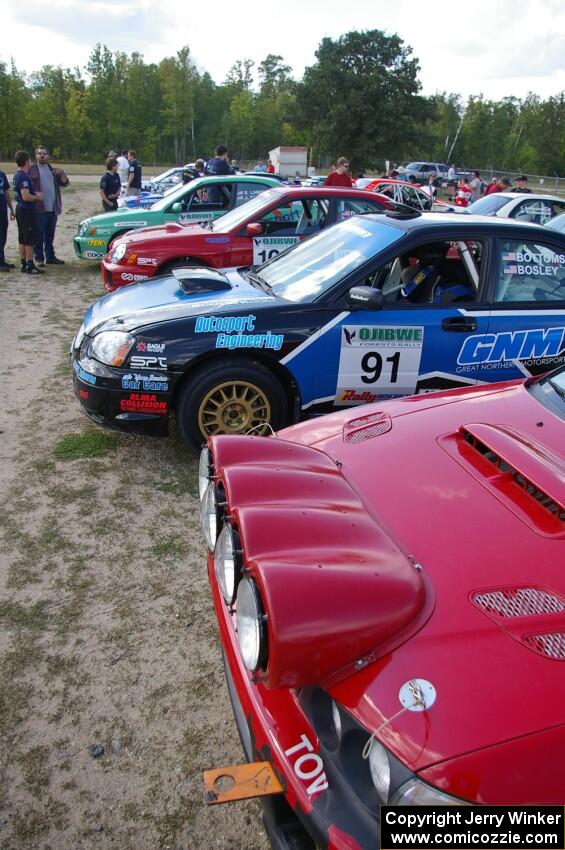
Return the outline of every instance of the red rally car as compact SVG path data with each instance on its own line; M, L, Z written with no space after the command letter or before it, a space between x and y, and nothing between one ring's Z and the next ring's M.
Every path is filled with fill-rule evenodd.
M131 231L113 242L102 263L102 273L105 289L109 291L150 278L179 267L196 266L224 267L261 265L300 240L336 223L357 215L404 208L393 200L373 192L342 188L320 188L280 186L266 191L220 218L193 225L174 223Z
M379 804L429 805L450 803L564 805L565 738L565 370L544 377L407 398L332 415L293 426L272 437L220 436L211 438L200 459L201 522L209 550L208 568L236 721L247 759L269 773L272 795L265 797L264 821L274 847L373 850L380 845Z

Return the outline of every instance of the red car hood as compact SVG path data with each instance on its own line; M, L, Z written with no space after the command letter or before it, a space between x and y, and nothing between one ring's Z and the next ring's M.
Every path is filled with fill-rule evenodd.
M201 237L210 236L211 232L198 224L183 225L175 222L168 222L167 224L132 230L123 238L129 244L143 242L149 239L157 238L161 239L166 238L174 238L192 236Z
M292 427L280 433L282 438L314 446L343 464L342 471L367 507L418 562L436 589L436 608L424 626L398 649L330 689L334 698L371 731L400 710L399 688L416 677L432 682L438 699L426 713L405 712L377 733L385 745L413 770L421 770L444 760L551 729L552 749L557 763L565 754L565 676L558 660L543 654L543 644L536 636L552 633L565 634L565 527L547 505L565 505L565 423L535 400L522 384L506 383L483 391L449 392L389 402L379 425L377 404ZM513 481L507 466L496 467L498 461L521 473L522 488L536 488L537 500ZM540 503L540 492L546 493L546 505ZM565 651L565 636L559 646Z

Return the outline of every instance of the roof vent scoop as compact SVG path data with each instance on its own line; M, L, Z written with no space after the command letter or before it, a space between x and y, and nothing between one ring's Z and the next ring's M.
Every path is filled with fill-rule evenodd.
M196 295L200 296L204 294L230 290L231 287L225 274L218 270L205 267L198 268L189 266L185 268L177 268L172 270L172 274L179 283L183 291L190 295Z

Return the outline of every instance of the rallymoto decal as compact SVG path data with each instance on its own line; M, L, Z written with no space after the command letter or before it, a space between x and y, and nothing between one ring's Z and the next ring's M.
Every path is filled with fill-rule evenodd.
M74 360L72 364L73 369L81 380L92 385L96 385L96 376L86 372L85 370L81 368L78 361Z
M120 400L120 410L128 412L146 413L159 414L166 414L167 410L167 402L158 400L155 394L135 393L130 393L128 398Z
M226 348L230 350L238 348L259 348L280 350L284 340L284 334L274 334L270 331L258 334L244 333L244 331L252 332L255 328L256 315L251 314L241 317L223 316L219 317L213 316L209 317L201 316L196 319L195 328L195 333L216 333L216 348Z
M335 403L339 405L365 403L379 398L411 394L416 388L421 361L424 333L424 328L419 326L384 326L342 325L340 357L335 399Z
M253 237L253 265L260 265L277 256L284 251L290 246L300 241L299 236L284 236L274 237Z
M506 361L514 365L516 360L534 361L541 359L553 357L560 354L565 345L565 326L546 329L540 328L497 333L477 334L467 337L464 341L457 359L457 364L465 372L465 367L479 365L483 368L490 363L502 364L503 369Z
M122 377L121 385L123 389L134 390L142 389L146 391L155 391L164 392L168 391L169 385L165 376L152 374L147 376L144 375L128 373Z

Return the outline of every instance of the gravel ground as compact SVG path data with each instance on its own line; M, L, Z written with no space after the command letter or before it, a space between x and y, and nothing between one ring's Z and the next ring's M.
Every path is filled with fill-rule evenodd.
M202 770L241 762L243 758L226 690L198 520L197 464L176 436L162 441L121 436L97 430L81 413L73 394L68 349L86 306L104 293L98 268L75 259L71 242L78 220L99 209L94 178L77 175L64 193L64 212L59 222L54 246L67 265L49 268L43 277L27 277L16 270L0 276L0 355L4 364L3 404L0 410L0 812L0 847L8 849L75 850L79 848L268 850L256 802L207 809L203 801ZM10 226L7 257L16 261L15 226Z

